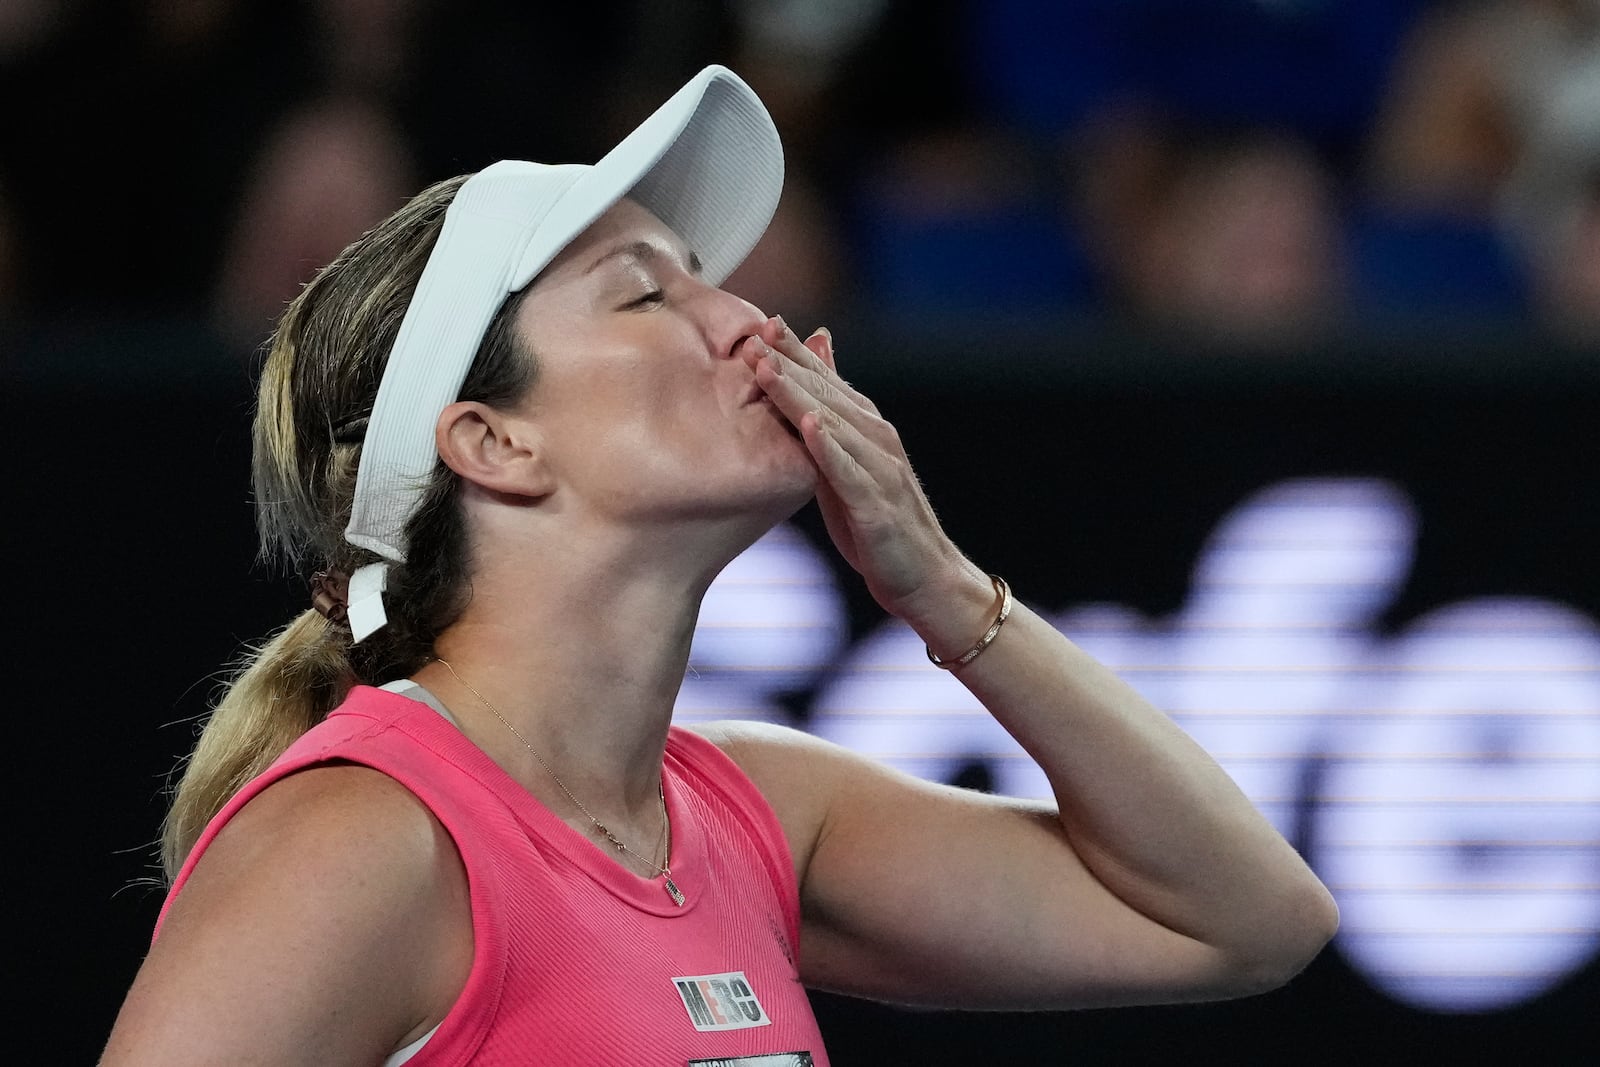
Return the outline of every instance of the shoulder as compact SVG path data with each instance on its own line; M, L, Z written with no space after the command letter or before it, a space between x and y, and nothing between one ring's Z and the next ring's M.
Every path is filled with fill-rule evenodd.
M267 786L239 810L219 832L195 870L232 861L248 862L270 851L281 862L342 868L381 862L390 876L403 880L433 873L444 851L453 855L453 848L438 821L416 794L386 773L364 765L334 761L298 770Z
M785 794L797 791L805 794L826 793L838 785L865 777L903 777L881 764L842 746L797 729L769 723L743 720L727 720L695 724L687 729L715 746L734 761L765 793L769 787Z
M688 729L727 755L751 781L780 821L799 874L803 883L817 843L831 824L878 789L915 788L924 784L839 745L793 728L763 722L733 720L698 723Z
M700 723L687 727L686 731L708 742L728 757L772 800L769 790L776 789L781 794L787 791L791 778L803 780L817 768L812 765L826 762L845 751L802 731L770 723L742 720L725 720Z
M870 852L875 835L882 832L898 832L893 824L900 819L917 820L941 815L959 821L987 812L1000 813L1000 818L1035 817L1037 805L927 781L835 743L797 729L753 721L719 721L693 725L692 731L719 748L746 774L776 814L788 839L802 883L816 870L813 862L824 839L838 843L861 841Z
M366 937L389 939L399 931L420 932L440 906L464 894L465 874L454 841L423 801L397 780L371 767L333 762L299 770L269 785L247 803L220 829L176 896L161 933L164 940L187 917L226 923L247 914L259 920L319 931L318 935L357 942Z
M404 785L378 770L356 764L332 763L299 770L266 787L241 808L216 835L175 898L162 933L163 940L187 919L233 923L246 914L264 922L321 929L321 935L352 939L402 929L453 897L466 878L454 842L425 804Z
M683 732L703 739L737 760L737 753L759 753L764 747L784 744L792 739L802 739L810 736L791 728L769 723L747 720L717 720L695 723L682 727Z
M260 1051L299 1041L302 1048L340 1046L386 1051L425 1019L442 1017L465 983L472 956L471 910L464 870L451 838L419 799L400 783L371 767L336 763L299 770L265 787L221 828L180 885L126 1007L156 1032L183 1030L222 1057L243 1042Z

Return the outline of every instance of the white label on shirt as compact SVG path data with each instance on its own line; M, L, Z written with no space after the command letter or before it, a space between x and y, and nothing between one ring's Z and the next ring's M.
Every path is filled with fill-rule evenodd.
M696 1031L722 1031L770 1025L771 1019L764 1011L743 971L711 975L675 977L673 982Z

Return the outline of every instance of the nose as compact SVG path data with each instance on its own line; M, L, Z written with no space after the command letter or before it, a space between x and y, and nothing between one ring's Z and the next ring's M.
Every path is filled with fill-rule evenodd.
M768 317L762 310L740 297L723 289L707 285L703 292L702 327L711 350L721 358L734 358L739 345L746 338L759 332Z

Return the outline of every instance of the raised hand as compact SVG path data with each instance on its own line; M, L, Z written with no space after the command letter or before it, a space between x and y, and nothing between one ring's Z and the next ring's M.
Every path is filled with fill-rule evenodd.
M761 334L745 340L742 355L776 408L797 428L820 474L816 497L830 536L843 557L862 575L872 595L885 610L912 621L950 593L951 583L976 584L983 591L990 585L980 570L964 558L942 529L909 462L898 433L871 400L837 375L831 333L821 328L803 342L776 316L763 325Z

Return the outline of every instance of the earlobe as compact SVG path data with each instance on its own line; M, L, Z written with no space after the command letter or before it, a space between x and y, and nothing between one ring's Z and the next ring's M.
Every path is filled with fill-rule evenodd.
M446 407L436 423L436 446L441 459L462 478L491 491L525 497L540 497L550 493L549 474L535 427L525 419L476 401L458 401Z

